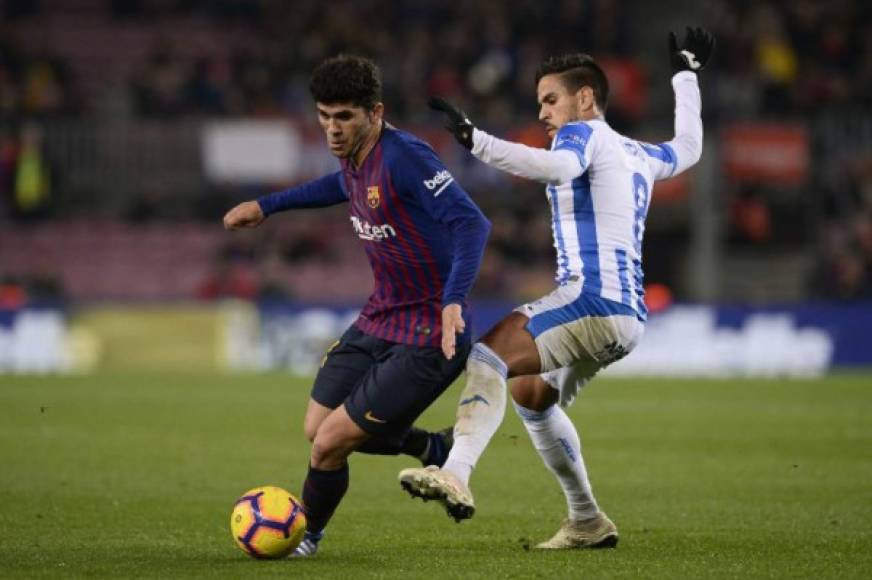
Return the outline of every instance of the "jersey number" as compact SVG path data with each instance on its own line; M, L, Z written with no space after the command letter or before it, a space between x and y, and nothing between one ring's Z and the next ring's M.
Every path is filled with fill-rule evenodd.
M635 208L634 231L634 242L637 255L641 257L642 247L642 243L645 227L645 221L649 205L650 197L649 187L644 177L639 173L633 173L633 184Z

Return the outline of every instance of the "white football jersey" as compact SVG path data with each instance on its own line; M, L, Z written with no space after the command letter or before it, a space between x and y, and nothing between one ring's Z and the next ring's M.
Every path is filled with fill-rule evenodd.
M584 293L593 294L631 308L642 321L648 313L643 298L642 240L654 182L674 175L697 163L702 147L701 105L696 75L685 71L674 76L672 80L676 95L676 138L666 143L650 144L634 140L617 133L602 119L565 124L555 135L550 152L502 141L476 129L473 153L482 160L518 175L546 181L547 196L551 207L553 236L557 255L557 284L581 281Z
M581 165L582 173L570 181L546 187L551 208L554 243L557 254L557 283L562 284L571 280L582 280L584 291L632 307L643 320L647 312L643 299L642 241L654 181L672 176L676 168L676 153L668 144L652 145L635 141L617 133L601 120L565 124L554 137L552 150L569 150L576 154Z

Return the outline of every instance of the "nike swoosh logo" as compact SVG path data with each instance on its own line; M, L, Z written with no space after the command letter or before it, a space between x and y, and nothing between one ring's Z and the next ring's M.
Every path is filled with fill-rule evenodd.
M371 411L367 411L364 416L365 418L366 419L372 422L379 423L383 424L387 422L386 420L379 419L374 416L373 415Z
M469 404L479 401L484 403L489 406L489 402L482 396L478 394L472 397L461 401L459 406L463 406Z

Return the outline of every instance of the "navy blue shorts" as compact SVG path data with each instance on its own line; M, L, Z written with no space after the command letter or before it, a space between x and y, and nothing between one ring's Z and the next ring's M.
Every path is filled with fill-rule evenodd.
M387 435L405 432L414 422L453 382L463 370L471 347L470 343L458 343L455 355L449 362L440 348L414 346L390 342L364 333L352 325L336 344L329 349L314 382L311 396L317 403L332 409L344 403L347 412L360 428L372 435Z

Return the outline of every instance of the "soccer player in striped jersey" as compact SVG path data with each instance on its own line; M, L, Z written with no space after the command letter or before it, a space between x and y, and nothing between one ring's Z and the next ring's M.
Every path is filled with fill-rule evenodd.
M411 427L416 419L461 373L472 344L466 299L481 261L491 224L447 170L428 144L384 122L379 69L370 60L345 54L322 62L312 73L310 88L331 152L340 159L341 170L311 182L237 205L223 219L226 229L258 226L267 216L286 210L348 204L351 227L364 247L374 275L375 289L356 321L329 351L314 383L303 429L313 445L302 496L308 523L306 535L294 555L307 556L315 554L324 529L348 488L349 478L347 458L353 451L386 454L406 453L442 463L446 452L443 437Z
M671 33L669 40L676 103L674 140L652 145L617 134L605 120L609 82L600 67L588 55L572 54L544 61L536 75L539 116L553 142L550 150L537 149L498 139L474 127L461 110L440 98L433 99L430 106L447 114L453 135L482 161L510 173L544 182L551 209L554 243L557 253L557 287L551 294L519 308L496 325L473 348L467 363L467 384L458 406L454 445L444 466L406 469L400 473L400 482L412 495L439 500L457 521L474 515L474 502L468 484L471 472L503 418L507 378L515 378L511 387L514 405L545 464L556 475L567 499L569 515L554 537L538 545L545 550L617 545L618 529L597 506L584 465L578 433L562 408L572 403L580 388L604 367L630 353L641 338L647 311L643 298L642 241L653 183L680 173L698 162L702 151L701 101L696 75L709 59L715 40L706 30L690 28L681 48Z

